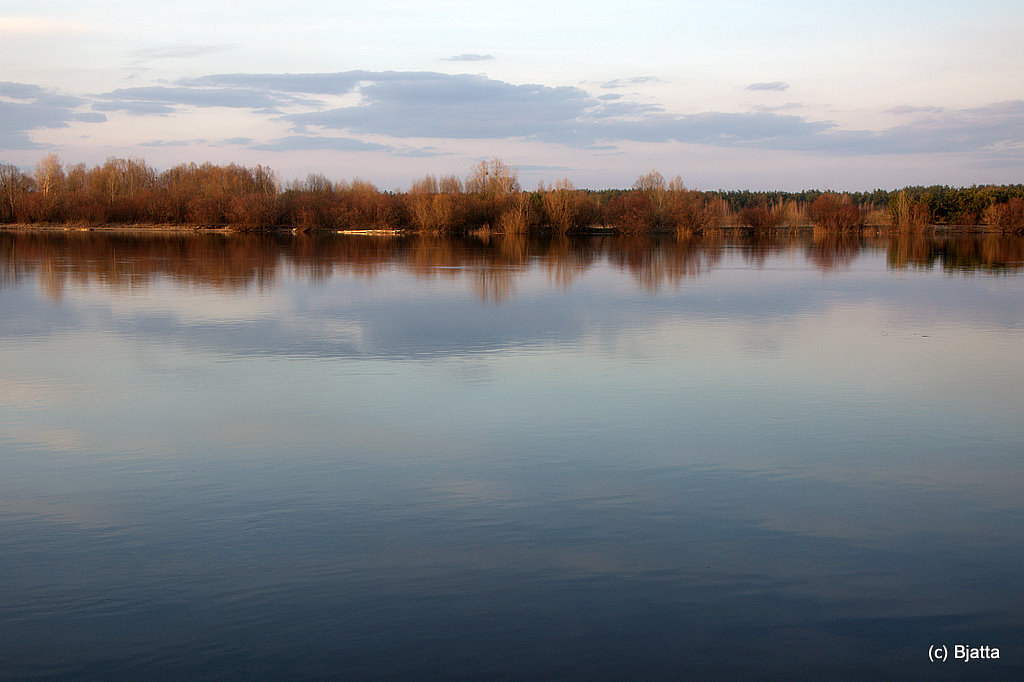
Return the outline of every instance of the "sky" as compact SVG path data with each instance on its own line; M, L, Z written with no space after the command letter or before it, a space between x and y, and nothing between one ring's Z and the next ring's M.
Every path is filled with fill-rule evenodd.
M499 158L517 169L524 188L568 178L579 188L627 187L652 168L695 189L868 190L922 184L970 185L1024 183L1024 4L1021 0L806 2L695 2L663 0L470 2L257 0L36 2L5 0L0 6L0 161L31 170L43 155L54 152L66 163L100 164L110 156L140 158L159 170L191 161L270 166L283 182L319 172L334 180L364 179L385 190L404 189L426 174L464 176L481 160Z

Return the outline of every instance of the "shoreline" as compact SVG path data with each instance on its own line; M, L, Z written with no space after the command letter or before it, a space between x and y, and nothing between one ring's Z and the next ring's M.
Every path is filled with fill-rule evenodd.
M74 225L21 223L0 224L0 230L27 232L131 232L166 233L230 233L241 232L237 229L229 227L201 226L192 226L165 224L121 224L99 225ZM266 231L272 231L277 228L271 228Z
M92 232L114 234L263 234L324 235L333 234L355 236L399 237L425 235L447 237L469 236L476 231L425 232L413 229L380 228L354 229L323 228L319 229L303 229L280 226L250 229L228 226L196 226L153 223L134 223L91 225L71 225L36 223L0 223L0 231L52 233ZM987 225L931 225L913 228L901 228L889 225L869 225L847 230L833 230L812 225L784 226L761 230L741 225L722 225L699 232L690 232L667 229L636 233L622 232L611 226L594 226L559 235L550 231L528 231L520 233L505 233L491 230L488 234L494 236L509 234L536 237L611 236L634 237L662 237L685 236L698 237L721 232L745 232L757 235L796 233L805 231L821 232L826 235L849 236L865 234L909 234L931 232L973 234L1018 234Z

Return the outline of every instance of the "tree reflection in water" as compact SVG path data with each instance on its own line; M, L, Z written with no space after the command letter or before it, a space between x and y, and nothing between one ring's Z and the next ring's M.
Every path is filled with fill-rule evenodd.
M1024 269L1024 237L998 234L939 234L923 231L876 234L807 231L768 235L723 230L674 238L607 236L532 238L522 234L483 234L460 239L436 236L199 234L176 232L146 233L0 231L0 287L15 286L24 276L37 275L47 295L60 300L68 283L97 284L115 289L143 288L162 278L226 290L274 286L285 268L316 283L340 274L373 279L389 268L404 268L418 277L464 279L484 301L499 303L515 296L517 279L530 268L543 267L552 283L564 288L601 260L630 273L641 289L654 290L700 277L719 267L726 249L738 251L746 262L760 268L768 257L790 251L801 252L810 264L824 272L846 268L865 250L884 250L889 268L941 268L952 273L1010 273Z

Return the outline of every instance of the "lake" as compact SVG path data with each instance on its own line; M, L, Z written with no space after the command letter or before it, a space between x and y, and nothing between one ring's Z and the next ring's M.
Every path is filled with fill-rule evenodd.
M829 679L875 677L1020 679L1024 671L1024 238L993 235L827 237L799 234L769 240L729 234L697 240L468 238L0 231L0 678L146 678Z

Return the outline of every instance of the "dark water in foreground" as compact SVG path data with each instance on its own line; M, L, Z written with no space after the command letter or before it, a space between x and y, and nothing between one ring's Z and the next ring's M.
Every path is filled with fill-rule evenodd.
M1024 241L1012 238L651 242L592 239L572 242L391 240L387 239L0 233L0 677L117 678L758 678L961 677L1020 679L1024 665ZM999 648L999 660L952 661L957 645ZM950 662L929 663L929 648L946 645Z

